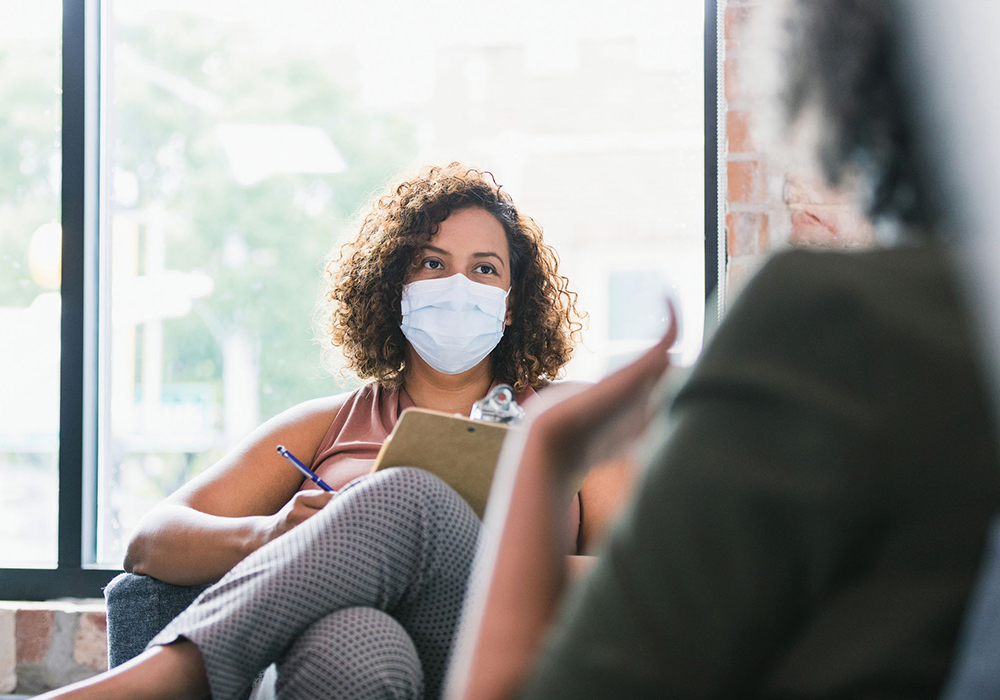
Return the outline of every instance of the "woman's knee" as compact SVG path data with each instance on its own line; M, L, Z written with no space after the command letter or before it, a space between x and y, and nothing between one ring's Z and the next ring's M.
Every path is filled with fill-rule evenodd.
M423 469L404 467L397 467L377 472L354 482L342 491L319 515L321 521L356 521L369 528L372 523L388 518L396 522L418 521L427 523L439 521L453 529L456 522L468 521L474 529L478 524L478 519L463 498L438 477Z
M374 608L356 607L338 611L319 620L309 627L289 649L280 664L276 688L279 700L291 700L297 698L381 698L396 700L421 697L423 689L423 671L417 651L406 630L391 616Z
M426 470L412 467L395 467L379 471L362 480L354 482L357 487L404 497L407 502L420 502L425 500L436 501L450 498L457 495L443 480Z

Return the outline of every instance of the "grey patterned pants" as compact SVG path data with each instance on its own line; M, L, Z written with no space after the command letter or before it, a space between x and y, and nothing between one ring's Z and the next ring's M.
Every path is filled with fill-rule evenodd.
M277 694L280 700L304 698L438 698L472 565L480 523L465 501L438 478L418 469L390 469L352 484L309 520L251 554L206 591L149 643L152 647L184 637L197 645L205 661L213 700L232 700L244 694L260 671L274 661L278 664Z

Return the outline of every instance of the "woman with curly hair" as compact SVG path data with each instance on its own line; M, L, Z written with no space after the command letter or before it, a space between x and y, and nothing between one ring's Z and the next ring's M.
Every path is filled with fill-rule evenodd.
M567 290L567 279L558 274L556 253L542 241L542 229L530 218L519 214L509 196L493 181L492 176L454 163L445 168L428 168L421 176L398 185L392 193L379 199L361 226L360 235L343 247L339 260L328 266L327 300L337 305L326 326L333 347L340 348L354 372L364 378L371 378L384 388L399 389L416 358L407 356L407 341L400 327L400 305L404 282L450 275L454 272L434 255L418 259L443 224L449 233L461 221L477 219L504 236L510 265L496 271L512 284L505 330L489 360L495 379L513 385L518 392L539 388L554 378L569 358L579 323L575 320L574 295ZM477 269L467 279L492 285L490 276ZM497 240L498 249L505 243Z
M437 478L419 469L391 469L368 475L378 451L403 409L414 406L464 415L498 383L509 383L522 401L553 379L569 358L578 329L574 297L536 223L520 213L491 175L455 164L424 170L375 202L356 237L327 268L327 335L359 376L374 381L351 393L305 402L266 422L226 457L145 515L133 534L125 560L125 570L178 585L213 584L151 641L147 651L98 679L54 693L51 697L212 697L219 700L244 696L261 670L276 662L278 698L437 697L459 617L480 523L464 500ZM305 460L336 492L319 491L275 452L280 443ZM579 501L570 512L571 527L580 526Z

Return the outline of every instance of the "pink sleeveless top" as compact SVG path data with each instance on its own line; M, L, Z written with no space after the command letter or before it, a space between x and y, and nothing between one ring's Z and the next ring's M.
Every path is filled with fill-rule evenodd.
M337 491L350 481L369 473L382 444L392 430L402 411L415 405L404 389L386 389L374 382L355 391L342 406L320 444L311 468ZM578 493L569 510L569 528L572 553L576 554L581 512ZM536 392L529 390L515 397L519 403L533 396ZM305 481L301 489L315 488L311 482Z

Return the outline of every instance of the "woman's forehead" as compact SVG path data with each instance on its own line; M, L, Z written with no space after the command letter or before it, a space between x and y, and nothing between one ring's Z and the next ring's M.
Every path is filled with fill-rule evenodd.
M471 207L454 211L438 225L438 229L425 247L434 247L453 254L493 253L502 257L505 262L509 260L509 248L504 227L497 218L485 210L477 207Z

